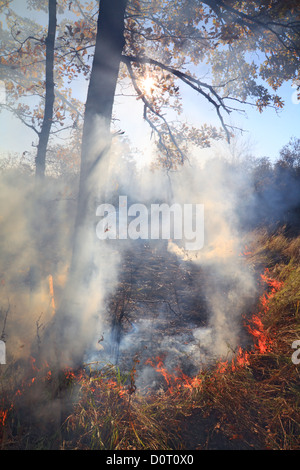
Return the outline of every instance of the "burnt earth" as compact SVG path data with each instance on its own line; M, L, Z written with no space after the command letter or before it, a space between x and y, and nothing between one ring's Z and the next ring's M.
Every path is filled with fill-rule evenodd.
M172 351L172 360L177 361L189 355L184 349L195 340L192 333L194 329L206 326L208 313L204 292L204 273L199 267L189 262L180 260L172 253L167 250L167 242L160 241L156 242L136 242L129 246L123 258L118 288L109 303L108 308L113 333L111 343L113 360L124 365L129 364L133 357L137 357L141 360L162 355ZM179 366L187 367L188 362Z

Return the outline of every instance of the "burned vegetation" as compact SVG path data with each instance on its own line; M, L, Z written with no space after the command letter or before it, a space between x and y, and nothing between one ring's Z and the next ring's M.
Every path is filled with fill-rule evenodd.
M118 289L108 306L111 313L114 339L114 356L117 362L124 360L124 355L140 353L143 357L148 354L157 355L162 353L167 340L172 344L172 337L178 348L178 337L185 338L186 344L193 340L192 333L193 329L205 326L208 319L208 314L205 295L202 291L204 284L204 271L187 262L180 262L176 256L167 250L167 242L146 242L141 241L128 249L123 259ZM131 339L126 340L128 352L124 341L127 337Z
M167 241L141 241L129 243L123 255L119 272L118 288L107 301L106 308L110 334L100 336L98 353L94 351L88 352L87 361L101 364L103 356L126 373L134 366L137 370L137 380L140 390L150 387L156 389L162 386L163 380L161 374L156 374L150 363L162 361L169 370L179 370L191 377L195 376L201 368L213 364L218 356L212 352L214 339L219 340L212 324L210 300L208 296L208 286L217 283L225 298L232 287L234 280L226 277L211 266L203 266L188 259L181 259L169 250ZM242 315L231 328L239 331L239 346L247 343L248 337L243 325ZM245 315L250 314L257 299L254 297L247 299Z

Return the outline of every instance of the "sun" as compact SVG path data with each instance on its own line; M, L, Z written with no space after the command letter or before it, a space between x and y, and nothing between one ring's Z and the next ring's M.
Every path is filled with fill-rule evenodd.
M149 76L143 80L143 87L145 94L150 95L152 94L155 86L155 82L153 78Z

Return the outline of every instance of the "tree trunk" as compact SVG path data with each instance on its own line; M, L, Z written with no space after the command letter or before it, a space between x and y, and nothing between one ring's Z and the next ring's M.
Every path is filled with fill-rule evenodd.
M56 16L57 4L56 0L49 0L48 3L49 14L48 29L48 34L46 40L46 68L45 81L46 85L45 100L44 118L42 124L41 130L39 134L39 139L36 158L36 178L43 178L45 173L45 165L47 148L53 117L53 109L55 97L54 86L54 51L57 20Z
M46 40L46 65L45 82L46 86L44 116L40 132L35 161L36 167L35 171L36 181L38 185L38 190L35 194L36 198L34 203L35 205L34 212L37 216L34 219L32 227L33 233L32 237L35 242L37 253L41 253L43 249L40 234L40 227L41 219L45 217L44 196L44 190L43 183L45 172L46 153L50 134L53 116L53 110L55 97L54 88L54 51L56 31L57 21L57 4L56 0L48 0L48 32ZM32 293L40 288L42 273L42 268L37 258L30 268L30 287Z
M108 149L110 145L110 128L114 98L118 77L122 51L125 43L124 38L124 17L127 0L99 0L100 8L97 27L97 33L95 51L90 81L85 109L85 113L82 143L80 181L78 203L77 219L76 226L80 225L82 216L86 212L88 195L92 189L89 186L89 181L105 153ZM97 144L94 142L97 138Z
M98 172L102 160L110 148L111 140L110 128L112 117L112 112L121 59L122 51L125 44L124 35L124 18L127 0L100 0L95 51L86 103L82 141L80 178L77 210L71 270L76 274L78 270L82 273L83 263L86 264L86 269L90 271L94 253L92 247L88 261L85 254L82 261L82 244L85 239L87 230L94 241L96 236L93 221L95 222L96 200L99 195L99 182L102 175Z
M104 284L103 279L103 270L107 274L111 268L108 264L104 266L98 255L105 253L105 248L96 237L96 212L97 198L99 203L99 196L100 186L106 182L103 170L102 160L107 154L111 141L110 126L115 93L124 42L124 17L127 0L101 0L98 22L95 51L85 110L81 157L81 166L77 213L73 241L73 251L68 280L61 305L57 312L54 328L55 334L51 347L55 346L60 366L76 366L82 362L83 353L90 344L92 336L95 334L94 327L103 297Z

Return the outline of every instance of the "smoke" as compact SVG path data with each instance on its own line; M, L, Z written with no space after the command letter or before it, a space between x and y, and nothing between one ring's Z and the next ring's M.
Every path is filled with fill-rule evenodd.
M175 370L178 365L187 373L194 374L218 358L230 356L244 340L243 318L257 301L257 277L241 254L244 250L245 206L249 219L254 220L257 203L251 174L244 171L243 165L232 165L225 159L212 153L205 160L193 153L184 167L176 172L171 173L136 166L127 143L115 138L87 183L89 214L83 214L84 223L75 226L78 181L48 176L42 186L38 187L32 176L16 171L5 171L0 175L1 221L1 313L2 337L6 342L8 363L32 355L49 359L58 354L62 364L73 366L95 362L97 368L108 362L116 363L128 371L135 357L139 359L137 383L141 385L156 383L155 370L146 362L150 358L163 355L165 367ZM184 240L99 240L96 236L97 217L96 210L99 204L110 203L116 206L119 195L127 196L128 202L148 205L153 203L200 204L204 206L204 246L197 251L186 251ZM77 250L76 268L70 276L70 269L75 234ZM104 147L97 133L93 153Z
M194 165L185 169L181 175L175 175L174 182L174 198L182 202L191 200L203 202L205 209L205 240L204 247L196 253L177 253L184 258L188 257L198 266L205 270L205 296L210 308L210 315L208 326L211 333L211 343L209 348L213 357L223 356L234 350L239 345L241 332L241 317L248 309L249 301L255 297L255 281L253 274L240 256L243 249L243 237L239 227L240 188L249 187L250 183L240 171L232 171L225 160L217 158L207 162L204 166ZM176 252L174 245L169 248ZM207 333L204 341L208 342ZM194 334L199 336L199 331Z
M132 282L129 288L123 289L123 309L118 318L117 301L110 313L116 318L111 331L107 322L107 331L98 332L98 338L103 335L99 349L90 348L86 356L86 362L113 362L128 370L134 357L139 357L137 385L155 384L155 371L146 363L149 358L163 354L165 366L173 371L179 365L189 373L197 373L202 366L233 353L243 340L243 317L256 301L256 277L240 254L244 249L243 234L240 229L241 193L251 192L252 181L240 167L234 171L225 159L212 156L204 162L199 158L190 158L189 164L177 172L167 174L162 170L151 171L145 168L138 170L128 178L128 173L124 176L119 166L110 165L112 170L110 181L117 181L118 192L111 191L111 201L116 194L128 195L129 200L146 204L156 202L172 204L203 204L205 216L204 225L204 247L196 251L186 251L184 240L152 241L148 243L143 240L131 241L111 240L111 246L115 247L121 259L129 251L133 268L140 267L139 276L129 281L119 264L119 282ZM175 262L171 276L162 275L160 279L164 287L147 291L147 283L153 284L152 273L163 269ZM190 288L186 273L192 276L194 285ZM182 274L182 281L171 280L173 275L179 278ZM139 291L146 292L143 296L139 295ZM145 249L148 245L151 255Z
M122 157L128 149L115 139L109 152L105 152L86 183L87 193L86 211L80 214L80 223L76 222L79 175L51 175L51 166L42 184L37 182L32 171L25 171L23 167L3 168L0 177L1 232L0 247L0 287L1 291L0 322L1 339L5 341L7 364L22 363L25 369L28 358L32 355L41 361L73 367L82 361L85 350L98 345L98 339L107 327L106 301L117 286L119 270L123 247L96 239L96 209L99 204L110 200L117 191L120 171L128 186L123 190L129 192L130 179L128 161L122 165ZM95 123L96 130L94 142L90 142L90 158L105 150L108 142L101 132L102 124L99 120ZM75 258L73 251L75 245Z
M0 176L1 235L0 248L1 270L1 322L2 336L6 342L7 358L7 363L11 365L15 360L26 359L32 352L32 348L38 348L43 330L54 315L55 304L54 295L58 296L64 286L70 254L71 222L74 211L74 202L72 197L65 197L68 182L49 178L44 183L43 188L39 188L32 174L23 172L15 169L11 170L7 169ZM52 288L54 283L54 293Z

